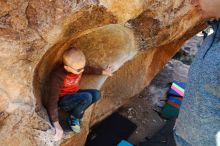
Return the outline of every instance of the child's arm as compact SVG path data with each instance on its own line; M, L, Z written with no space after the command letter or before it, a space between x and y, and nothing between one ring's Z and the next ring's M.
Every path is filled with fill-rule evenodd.
M106 69L104 69L100 67L94 67L87 65L84 70L84 73L88 74L92 74L103 75L112 76L113 72L113 67L109 66L108 65Z
M59 94L60 88L62 84L63 80L64 77L63 72L58 70L59 71L52 72L51 77L51 81L50 79L51 84L50 89L50 97L47 105L47 109L52 123L55 128L56 133L54 137L54 140L57 141L61 139L63 135L63 130L59 123L58 114L58 108Z
M50 91L50 95L47 107L49 114L50 118L52 122L53 123L57 121L58 121L58 107L59 95L59 91L61 86L61 82L60 84L59 81L54 77L52 77L51 82Z
M84 73L87 74L92 74L101 75L102 74L102 70L104 70L100 67L95 67L88 65L86 65L84 69Z

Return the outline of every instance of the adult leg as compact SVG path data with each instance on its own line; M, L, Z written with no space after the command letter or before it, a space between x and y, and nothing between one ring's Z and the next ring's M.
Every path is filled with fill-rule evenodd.
M202 94L198 94L201 96L186 96L189 94L186 94L185 99L184 99L181 107L179 116L176 122L176 125L174 129L174 135L176 142L177 146L213 146L217 145L217 134L220 129L220 116L219 111L220 99L218 96L214 96L214 94L205 94L210 96L203 96ZM201 91L200 89L200 92L207 93L205 90Z

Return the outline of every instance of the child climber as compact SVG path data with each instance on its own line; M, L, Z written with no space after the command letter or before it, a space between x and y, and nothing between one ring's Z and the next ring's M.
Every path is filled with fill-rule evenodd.
M59 123L58 118L58 107L59 107L70 114L70 117L68 118L68 122L71 128L74 132L79 133L80 131L80 119L82 119L84 113L87 108L92 104L96 102L100 99L100 91L95 89L88 89L84 90L80 89L79 83L83 72L103 75L112 76L112 68L108 66L105 70L98 68L94 68L89 66L85 66L86 62L85 56L84 56L83 52L75 48L71 48L64 52L63 57L63 63L55 67L55 69L51 73L51 83L49 100L47 105L47 109L49 113L50 118L55 128L56 133L54 137L56 141L61 139L63 135L63 130Z

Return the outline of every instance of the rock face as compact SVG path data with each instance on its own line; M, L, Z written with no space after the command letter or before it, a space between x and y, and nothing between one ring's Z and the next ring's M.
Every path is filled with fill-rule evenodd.
M80 146L84 144L89 129L92 125L101 120L122 105L131 97L140 92L150 82L163 66L178 50L181 45L191 36L201 30L205 26L201 23L201 17L198 11L192 7L188 1L182 0L102 0L99 1L93 0L13 0L11 1L0 1L0 92L0 145L16 146L45 145L70 145ZM86 54L88 64L105 68L108 65L113 66L115 72L113 78L107 78L106 76L84 75L81 84L82 88L94 88L101 89L102 93L102 100L98 103L88 109L86 113L82 131L80 134L65 133L65 137L62 141L58 142L53 141L54 130L49 122L47 114L43 105L47 98L48 84L48 79L50 72L57 62L60 62L63 51L72 45L79 48Z

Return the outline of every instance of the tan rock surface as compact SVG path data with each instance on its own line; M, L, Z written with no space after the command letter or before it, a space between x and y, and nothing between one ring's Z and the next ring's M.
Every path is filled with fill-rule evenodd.
M188 38L203 28L203 25L199 23L201 19L197 10L192 8L188 1L182 0L104 0L97 1L93 0L17 0L8 1L0 0L0 99L0 145L14 146L47 145L58 145L64 141L64 145L72 145L81 146L85 141L90 126L101 120L115 110L131 97L141 91L152 79L155 75L162 67L175 53L183 42ZM72 44L83 50L90 64L103 67L110 65L114 66L115 74L111 79L104 76L84 75L82 82L82 88L94 88L101 89L103 97L101 101L94 106L89 108L86 114L82 132L77 135L66 133L65 138L59 142L54 142L53 139L54 130L50 124L43 104L47 98L47 92L49 88L47 79L51 70L57 62L61 61L62 52Z

